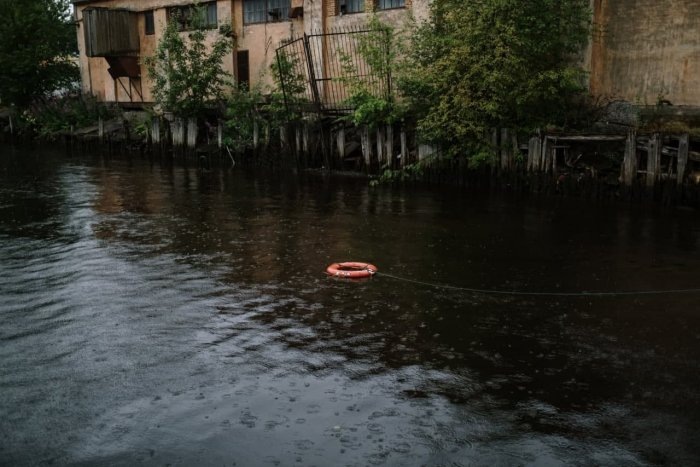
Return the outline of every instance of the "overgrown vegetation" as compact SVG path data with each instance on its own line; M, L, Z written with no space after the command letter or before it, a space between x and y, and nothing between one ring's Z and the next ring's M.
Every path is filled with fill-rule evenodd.
M225 123L226 127L226 144L232 147L239 152L252 145L255 126L268 128L272 135L276 135L280 127L292 120L299 118L301 114L300 109L307 104L305 97L306 83L304 77L297 73L299 58L280 53L269 69L273 82L273 86L264 86L259 84L250 89L245 86L236 88L228 100ZM257 82L263 82L265 77L261 76Z
M488 147L491 128L505 128L527 131L548 126L566 126L570 118L570 103L585 92L585 73L578 65L578 58L588 38L590 15L588 0L478 0L466 2L462 0L435 0L431 7L430 21L416 29L410 49L409 66L410 72L399 75L400 90L418 121L418 130L423 140L438 145L448 154L464 154L467 149L478 154Z
M391 87L392 79L400 63L395 40L397 30L381 21L374 15L368 23L368 32L357 36L357 53L362 65L367 70L359 70L356 58L341 50L335 52L339 54L344 76L340 80L346 87L348 94L345 104L354 110L345 118L357 126L364 125L372 128L386 124L391 124L402 118L405 110L397 99Z
M33 104L20 113L17 120L19 133L32 134L44 139L52 139L71 130L95 125L99 118L108 119L115 117L118 113L117 109L110 108L90 96L69 95L50 99Z
M209 30L205 20L205 10L195 5L195 10L188 20L192 30L185 33L179 32L177 21L171 20L167 23L163 36L160 40L154 55L146 58L145 63L149 75L153 81L153 93L155 101L164 112L171 112L176 116L186 118L201 118L214 104L225 100L224 90L231 84L231 75L222 68L223 59L232 51L234 40L230 27L222 26L212 44L207 44L207 35L216 33Z
M37 101L46 99L58 92L76 88L79 81L78 67L73 60L77 52L76 31L71 21L67 0L0 0L0 105L22 109Z

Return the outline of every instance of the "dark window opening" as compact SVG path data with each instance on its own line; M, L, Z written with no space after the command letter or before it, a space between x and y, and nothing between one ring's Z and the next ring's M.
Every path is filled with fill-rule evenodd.
M365 0L338 0L339 4L339 14L355 13L364 12L365 10Z
M238 51L236 56L237 72L236 72L239 88L248 90L250 85L249 70L249 53L246 49L245 51Z
M378 9L381 10L393 9L400 8L404 8L405 6L405 0L379 0Z
M180 31L185 31L195 29L196 21L200 21L208 29L214 29L218 26L217 11L217 6L216 2L209 2L196 5L192 5L173 7L167 9L169 21L175 21ZM201 17L196 17L197 12L201 12Z
M154 12L155 11L151 10L150 11L146 11L144 14L145 22L145 34L148 35L154 35L155 33L155 29Z
M289 15L291 0L243 0L244 24L249 24L273 22L284 21L289 19Z

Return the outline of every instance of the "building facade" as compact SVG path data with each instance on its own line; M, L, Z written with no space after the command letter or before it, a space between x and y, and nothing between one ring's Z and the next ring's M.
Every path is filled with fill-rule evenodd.
M593 94L621 99L640 104L654 104L661 99L678 106L700 106L700 8L697 0L591 0L593 31L591 42L583 58L584 67L590 71L590 89ZM428 17L429 0L200 0L212 25L211 40L216 36L215 25L230 25L236 36L237 48L224 60L223 67L240 81L252 85L271 82L270 69L277 47L286 40L306 34L324 33L364 25L374 11L383 21L399 25L410 14L419 21ZM193 4L193 0L74 0L78 32L83 90L103 101L125 103L140 103L153 101L148 78L142 59L153 54L168 19L173 12L183 11ZM334 56L324 51L324 63L316 66L316 74L322 78ZM109 29L113 40L100 40L99 30ZM105 8L110 14L99 13Z
M236 35L236 47L221 65L240 82L252 86L271 83L270 66L276 58L276 49L284 41L294 37L366 24L371 14L376 14L384 21L397 24L413 16L419 19L427 17L429 0L221 0L207 1L201 0L197 3L206 11L206 23L212 27L208 38L213 42L217 36L219 26L229 25ZM145 57L153 55L169 18L179 18L183 32L187 29L187 15L194 0L74 0L74 12L78 27L78 41L83 92L93 95L100 101L139 105L153 101L150 83L143 61Z

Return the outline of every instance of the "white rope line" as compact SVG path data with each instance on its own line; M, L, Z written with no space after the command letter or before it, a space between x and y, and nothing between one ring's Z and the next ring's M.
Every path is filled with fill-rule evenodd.
M588 291L576 292L531 292L510 290L484 289L473 288L426 282L398 276L382 272L377 272L376 276L382 276L405 282L436 288L459 291L469 292L478 294L493 295L524 296L574 297L604 297L627 296L670 295L668 294L689 294L700 293L700 288L682 289L653 290L637 291L619 291L597 292Z

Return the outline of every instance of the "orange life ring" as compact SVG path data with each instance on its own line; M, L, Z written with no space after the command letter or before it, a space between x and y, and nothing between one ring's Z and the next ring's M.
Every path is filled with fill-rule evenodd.
M378 271L377 267L369 263L353 262L344 262L342 263L335 263L330 265L326 270L326 274L336 277L354 279L368 278L373 276Z

